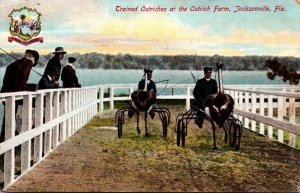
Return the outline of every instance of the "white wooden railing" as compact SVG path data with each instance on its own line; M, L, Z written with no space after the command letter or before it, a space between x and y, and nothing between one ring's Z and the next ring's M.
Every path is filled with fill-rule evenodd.
M0 154L4 154L4 190L44 159L50 152L67 139L90 120L97 112L97 105L100 101L97 99L98 87L87 87L78 89L60 89L42 90L35 92L27 92L5 93L0 93L0 100L5 102L5 141L0 144ZM23 124L16 124L15 107L17 99L23 99L22 112L21 119ZM16 161L16 156L20 156L21 163L17 164ZM16 152L15 150L17 146L21 146L21 152ZM20 174L16 175L19 171L16 171L17 165L20 169ZM33 100L35 101L35 108L32 108ZM19 130L19 134L15 135L15 130Z
M284 87L280 92L279 90L273 91L265 91L261 89L257 89L256 87L248 88L240 88L231 86L226 88L226 93L230 94L234 99L235 103L235 107L234 111L238 118L243 122L243 126L246 128L259 133L272 139L274 138L280 142L288 145L294 148L296 147L296 141L299 141L300 131L300 124L295 122L297 117L300 121L300 87Z
M0 144L0 155L4 154L4 190L35 166L59 145L81 128L100 111L104 111L104 103L109 103L108 107L110 110L114 109L114 101L121 101L130 100L130 94L137 88L136 84L120 84L116 85L101 85L89 87L69 89L60 89L42 90L35 92L0 93L0 102L5 101L5 118L6 140ZM300 134L300 125L296 123L296 116L300 116L295 110L300 107L300 88L296 86L272 85L229 85L225 87L225 92L233 96L236 105L234 111L235 115L243 122L245 128L257 132L257 126L259 129L259 133L273 139L275 127L277 131L277 139L279 142L286 143L284 139L284 131L289 136L287 144L294 148ZM156 98L169 100L176 99L186 100L186 110L190 109L190 100L193 99L192 91L195 85L193 84L170 84L166 87L173 90L168 94L161 94ZM16 124L15 107L15 101L19 99L23 99L22 116L21 114L22 124ZM20 158L20 174L16 176L17 168L16 158L19 154ZM158 91L166 89L165 84L157 84ZM174 90L182 90L181 94L172 94ZM21 151L16 153L15 149L17 146L21 146ZM126 95L121 96L114 93L120 93L120 91ZM16 129L19 130L19 134L15 135ZM35 108L31 108L35 100ZM277 116L274 117L276 108Z

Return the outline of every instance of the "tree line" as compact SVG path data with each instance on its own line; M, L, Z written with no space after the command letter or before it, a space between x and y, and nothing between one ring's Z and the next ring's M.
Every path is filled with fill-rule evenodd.
M215 67L215 65L218 61L222 61L225 66L225 70L245 70L249 71L260 70L267 70L266 62L267 60L276 58L274 56L224 56L218 55L210 56L188 55L142 55L120 54L115 55L109 54L104 54L92 52L84 54L77 53L67 54L61 64L67 64L67 58L71 56L77 58L76 67L81 68L95 69L99 68L106 69L142 69L147 66L153 69L161 69L184 70L202 70L206 66ZM300 58L294 57L276 57L277 60L284 64L289 68L300 70ZM5 67L16 59L4 53L0 53L0 67ZM50 52L49 54L40 56L38 67L45 67L48 61L54 55ZM23 57L24 53L9 53L16 58L20 58Z

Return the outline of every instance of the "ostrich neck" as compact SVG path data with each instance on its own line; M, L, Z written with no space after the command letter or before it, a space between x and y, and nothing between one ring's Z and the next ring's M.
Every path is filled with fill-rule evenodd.
M145 91L146 93L147 89L147 74L145 74L145 80L144 78L145 82L143 91Z
M222 74L222 70L220 67L218 70L218 79L219 89L219 93L223 93L224 91L223 86L223 82L222 79L223 81Z

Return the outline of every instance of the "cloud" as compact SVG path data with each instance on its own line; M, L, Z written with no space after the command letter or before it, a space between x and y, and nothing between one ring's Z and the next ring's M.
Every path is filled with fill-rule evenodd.
M299 48L297 49L285 49L281 51L276 51L272 53L271 54L271 55L280 56L291 56L300 57L300 50Z
M181 39L179 40L189 39L205 30L205 28L201 27L195 30L188 27L170 16L166 14L160 13L138 13L131 16L123 17L112 17L104 13L90 13L73 21L69 21L64 24L67 26L93 33L98 33L100 37L122 37L140 39L147 39L145 40L154 39Z
M114 36L121 37L119 36L141 39L165 40L171 39L178 40L184 40L189 39L196 35L194 31L167 15L163 14L147 14L142 14L136 15L130 18L113 19L104 24L100 29L99 33L104 36Z
M251 33L244 31L238 30L223 39L227 41L241 43L253 42L262 44L262 45L274 47L283 46L288 46L299 47L300 45L300 32L291 32L287 31L273 32L274 33L269 32Z

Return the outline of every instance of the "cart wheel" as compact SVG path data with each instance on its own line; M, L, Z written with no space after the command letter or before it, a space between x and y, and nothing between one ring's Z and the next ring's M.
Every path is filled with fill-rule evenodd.
M186 146L185 145L186 130L185 128L184 121L182 121L181 128L181 133L182 147Z
M163 115L163 121L162 119L163 125L163 137L166 138L167 138L167 119L165 115Z
M232 147L234 147L236 142L236 132L235 125L233 120L230 120L228 125L229 137L229 145Z
M122 118L120 115L118 118L118 126L117 124L118 130L118 138L121 138L122 136Z
M240 120L236 121L235 126L235 149L238 150L240 146L241 139L242 133L242 125L240 121L238 121Z
M178 120L177 123L177 146L180 146L181 130L181 120Z

